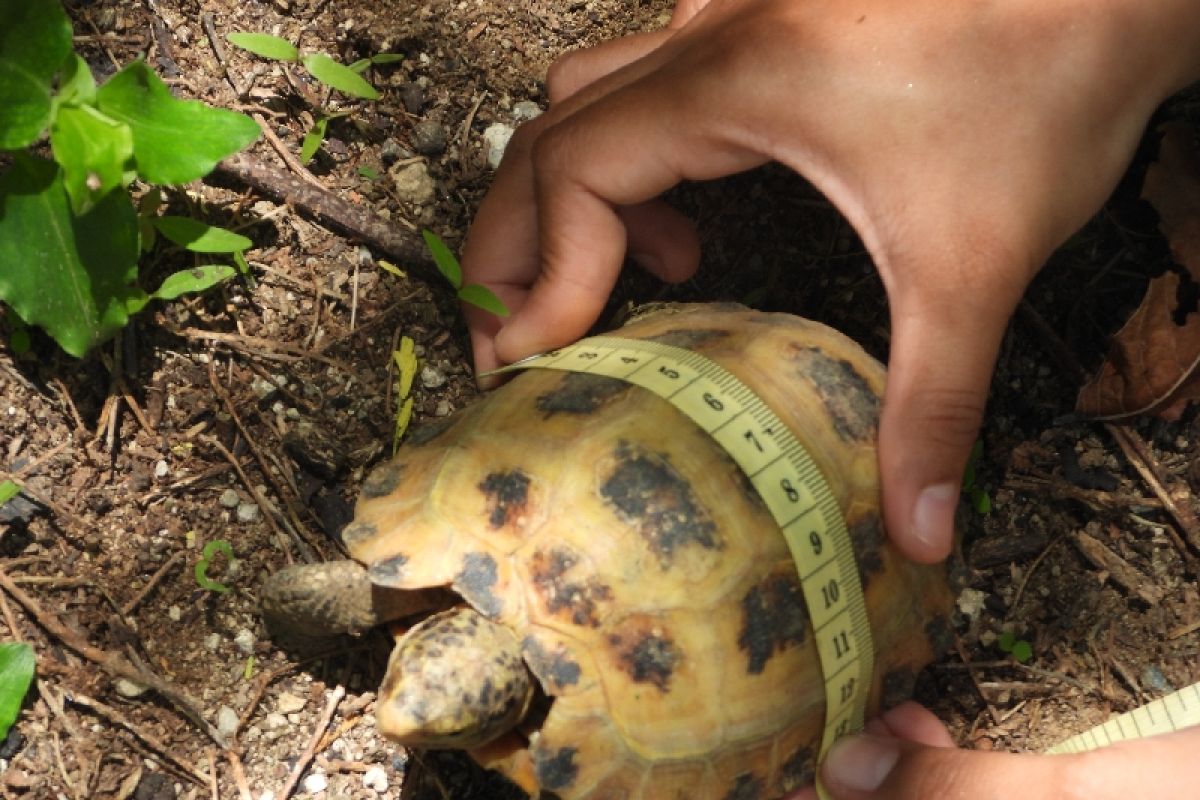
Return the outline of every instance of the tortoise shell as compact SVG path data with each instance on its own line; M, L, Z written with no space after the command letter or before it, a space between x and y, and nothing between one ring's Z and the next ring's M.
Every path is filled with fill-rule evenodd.
M610 378L531 369L459 415L415 432L395 459L370 474L344 541L379 591L448 587L485 616L513 630L525 662L549 700L549 710L519 733L472 753L481 763L502 770L534 795L567 799L773 798L812 782L823 723L824 686L797 569L775 521L733 460L683 414L650 392ZM789 426L817 463L842 509L855 549L877 651L871 709L906 697L919 669L948 645L951 596L945 568L913 566L888 547L881 525L875 442L885 370L852 341L824 326L788 315L754 312L738 306L673 306L632 322L618 336L657 340L700 352L739 377Z

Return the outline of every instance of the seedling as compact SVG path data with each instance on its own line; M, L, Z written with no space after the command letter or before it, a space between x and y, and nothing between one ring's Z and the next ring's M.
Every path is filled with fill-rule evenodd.
M228 266L203 267L170 275L158 290L148 293L135 285L145 226L127 190L136 178L147 184L182 184L204 176L222 159L250 144L261 134L256 123L244 115L177 98L143 61L129 64L98 87L86 62L71 50L71 25L57 0L0 0L0 151L9 154L11 165L0 176L0 298L24 323L44 328L66 352L79 357L123 328L131 317L155 299L170 300L184 293L205 290L235 274ZM48 134L52 161L28 151Z
M25 696L32 682L35 671L35 657L32 647L26 643L9 642L0 644L0 741L5 738L18 715Z
M459 262L443 241L429 229L423 229L422 233L424 240L439 271L453 287L459 300L499 316L509 316L509 311L502 301L488 288L480 284L471 284L463 285L462 270Z
M3 506L18 495L21 491L20 485L13 481L7 479L0 482L0 506Z
M386 53L359 60L348 66L341 64L326 54L318 52L304 52L285 39L274 35L248 32L234 32L225 37L230 43L261 57L300 65L316 80L331 88L360 99L377 100L380 95L360 74L372 65L392 63L402 60L401 54ZM349 112L330 113L319 110L314 124L306 133L302 141L301 160L307 164L316 153L325 138L328 124L331 120L344 116Z
M990 513L992 506L990 495L978 482L976 473L977 467L982 457L982 440L977 440L973 447L965 469L962 485L962 490L967 495L972 506L978 514L983 515Z
M1013 659L1022 664L1026 663L1033 657L1032 644L1026 640L1017 638L1015 634L1010 631L1003 631L998 638L997 645L1003 652L1011 655Z
M230 587L208 577L207 572L210 567L213 558L219 553L223 554L228 560L234 560L234 554L231 546L226 540L214 540L207 543L203 549L201 558L196 564L194 572L196 582L201 588L218 593L225 593L229 591Z
M418 369L418 360L415 354L415 343L409 336L402 336L399 349L393 352L393 359L397 369L396 389L397 405L393 441L393 455L398 448L399 443L410 423L413 409L414 400L411 394L412 385Z

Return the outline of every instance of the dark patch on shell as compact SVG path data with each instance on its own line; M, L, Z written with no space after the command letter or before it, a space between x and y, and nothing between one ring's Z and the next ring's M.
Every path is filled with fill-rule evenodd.
M664 693L668 691L669 683L683 655L673 641L663 633L651 630L645 630L609 635L609 642L617 652L617 659L623 670L637 683L650 683Z
M632 384L607 376L584 373L566 373L556 387L536 398L536 408L548 417L556 413L563 413L584 415L593 413L614 398L623 394L631 388Z
M358 521L354 521L347 525L341 532L341 541L349 548L353 548L358 544L374 538L378 535L378 530L374 524Z
M728 338L730 334L729 330L711 328L681 329L670 330L647 338L648 341L653 341L690 350L700 350L710 343Z
M378 586L397 588L403 588L404 568L410 559L406 554L397 554L388 558L374 562L368 568L368 575L372 583Z
M368 499L378 498L392 494L400 485L404 471L404 464L394 461L389 461L373 469L364 480L361 486L361 497Z
M916 673L909 667L905 666L893 669L884 674L881 681L881 710L887 710L911 698L916 681Z
M531 636L526 636L522 643L522 650L525 661L541 682L548 693L553 694L565 687L577 685L581 675L581 669L578 663L571 659L564 649L560 648L553 652L549 652L540 641Z
M814 784L816 777L816 756L813 746L802 746L785 759L781 767L781 777L782 788L786 791L790 791Z
M760 674L772 656L791 646L801 646L805 640L808 614L798 577L791 570L787 573L769 575L747 592L742 599L743 621L737 644L747 657L746 671L750 674Z
M519 470L510 470L490 473L477 487L487 498L490 506L489 525L494 529L499 529L511 523L524 512L528 497L528 491L531 481L528 475Z
M611 599L612 595L611 589L591 575L573 581L567 574L580 561L575 554L564 548L554 548L548 551L535 551L530 560L531 579L548 612L553 615L563 616L578 626L598 627L600 623L600 604Z
M534 753L535 772L540 788L550 790L559 790L567 788L574 782L578 775L579 768L575 763L577 749L572 747L561 747L551 755L539 750Z
M724 795L723 800L761 800L765 795L765 788L764 781L751 773L742 773L735 778L733 785L728 792Z
M849 526L848 530L855 555L862 587L865 592L871 576L883 571L883 549L886 538L878 514L868 513L861 516Z
M815 389L829 413L839 437L843 440L872 441L876 435L880 406L880 398L868 382L848 360L832 358L818 347L794 345L790 357L801 376L807 379Z
M437 418L417 424L411 427L403 441L404 447L419 447L429 443L438 438L457 423L459 412L445 417Z
M669 567L675 551L680 547L693 545L709 550L720 550L723 545L716 526L705 509L696 499L687 480L680 475L663 455L641 451L621 441L616 449L617 466L601 487L601 495L624 521L635 524L664 569Z
M498 579L497 565L495 559L487 553L471 552L464 557L462 569L455 578L452 586L463 598L481 613L493 619L499 616L503 607L502 600L493 591Z

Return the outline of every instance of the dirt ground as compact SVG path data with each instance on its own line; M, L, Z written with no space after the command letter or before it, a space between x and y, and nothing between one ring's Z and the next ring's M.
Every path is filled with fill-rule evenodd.
M13 476L40 502L21 498L0 509L0 629L37 648L38 681L0 754L0 790L6 798L502 797L506 789L452 757L407 755L375 734L370 709L386 650L382 638L325 659L298 661L269 640L256 610L256 587L265 575L290 562L339 557L334 536L347 520L364 472L389 453L395 402L390 354L401 334L415 340L424 367L414 389L416 420L446 416L475 397L464 326L449 288L414 260L400 279L378 266L387 256L228 176L170 193L172 208L239 229L254 238L254 279L145 313L120 339L78 362L38 337L30 354L16 356L0 341L0 478ZM1200 608L1196 564L1154 485L1195 513L1200 419L1192 409L1174 423L1142 418L1119 432L1073 414L1079 364L1094 369L1111 334L1170 256L1153 214L1138 198L1141 174L1155 147L1148 135L1145 151L1103 213L1069 243L1035 284L1005 340L984 431L976 484L991 497L991 513L965 510L962 541L970 579L960 602L958 649L923 674L918 691L966 747L1036 751L1164 693L1200 680ZM206 30L272 32L348 62L385 51L405 58L369 75L384 97L375 103L346 103L311 171L319 182L364 215L385 215L400 236L428 226L456 248L491 177L485 130L514 125L545 98L541 80L556 54L609 37L663 25L670 12L665 0L558 0L392 3L357 0L102 0L69 4L80 49L100 76L141 55L181 94L259 115L292 154L325 95L300 75L226 46L219 60ZM664 287L630 269L614 300L733 300L833 324L884 359L888 344L886 307L879 281L853 232L818 193L782 169L770 167L709 185L682 187L671 198L698 220L705 248L702 273L684 286ZM233 588L223 594L199 588L193 571L206 542L229 542L237 559L214 558L209 575ZM188 263L178 252L161 251L146 260L146 286ZM1032 659L1017 665L997 644L1003 631L1031 644ZM259 142L251 157L287 170L269 143ZM1163 115L1195 115L1195 105L1177 101Z

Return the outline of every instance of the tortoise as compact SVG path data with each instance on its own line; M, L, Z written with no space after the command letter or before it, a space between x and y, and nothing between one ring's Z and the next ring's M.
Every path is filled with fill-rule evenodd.
M374 470L364 482L354 518L341 534L352 560L286 568L267 580L260 597L271 630L285 636L361 630L393 619L428 615L414 626L400 627L376 705L377 728L388 738L412 748L462 748L485 767L497 769L535 797L570 800L767 799L811 783L823 725L824 685L797 570L777 525L747 478L714 440L662 398L628 383L597 375L531 369L456 415L413 432L395 459ZM750 385L806 446L839 503L853 542L877 652L869 712L909 696L917 671L950 645L952 593L946 566L914 566L890 549L881 526L875 445L884 369L854 343L828 327L787 314L757 312L733 305L676 305L636 318L616 335L665 342L703 353Z

